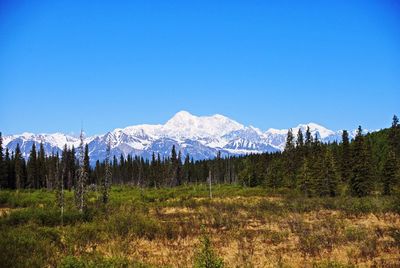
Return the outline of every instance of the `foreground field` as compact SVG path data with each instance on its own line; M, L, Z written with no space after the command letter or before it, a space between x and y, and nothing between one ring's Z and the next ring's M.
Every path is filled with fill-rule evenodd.
M303 198L293 192L273 193L261 188L246 188L222 185L214 187L213 198L209 200L206 186L199 185L165 189L142 189L116 186L112 189L110 202L105 208L100 204L97 192L90 193L88 210L83 216L73 208L73 193L67 193L67 207L61 223L60 211L56 208L54 193L46 191L0 191L0 265L6 267L192 267L200 255L201 237L208 237L217 256L222 257L225 267L351 267L355 266L400 267L400 219L397 200L393 197L378 197L356 198L343 197L331 198Z

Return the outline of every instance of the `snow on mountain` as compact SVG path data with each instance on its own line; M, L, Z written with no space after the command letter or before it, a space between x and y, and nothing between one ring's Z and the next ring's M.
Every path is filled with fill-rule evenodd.
M195 138L214 137L218 137L226 134L236 130L242 129L244 126L224 116L218 114L211 116L195 116L185 111L181 111L176 114L169 120L165 124L162 129L166 136L178 138Z
M271 128L264 132L252 126L245 126L222 115L202 116L196 116L181 110L164 124L152 125L139 125L116 129L105 134L85 138L84 142L88 144L91 163L105 158L107 140L111 139L112 154L116 156L123 155L139 155L149 159L153 152L163 157L169 157L173 144L184 155L188 154L196 160L212 158L220 151L223 156L232 155L255 153L283 151L288 129L275 129ZM65 145L79 147L79 138L61 133L45 134L23 133L19 135L4 136L3 145L13 151L19 143L24 157L28 156L34 142L38 149L41 142L47 154L61 152ZM313 136L317 135L323 142L340 141L342 131L333 131L314 123L307 123L291 128L296 137L299 128L304 134L308 126ZM350 137L354 136L353 132L350 132Z

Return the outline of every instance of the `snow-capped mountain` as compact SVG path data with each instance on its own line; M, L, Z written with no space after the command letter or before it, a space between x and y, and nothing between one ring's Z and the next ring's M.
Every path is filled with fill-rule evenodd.
M202 116L196 116L184 111L180 111L164 124L152 125L137 125L124 128L119 128L102 135L86 137L84 142L88 144L91 163L105 158L107 140L111 140L112 155L138 155L149 159L153 152L165 157L169 156L173 145L184 155L188 154L196 160L212 158L220 151L223 156L282 151L284 147L288 130L271 128L264 132L252 126L245 126L222 115ZM3 137L3 144L13 152L19 143L24 157L28 156L34 142L37 147L42 143L47 154L61 152L65 145L69 147L78 147L80 142L78 137L67 135L61 133L45 134L23 133L19 135L12 135ZM342 131L333 131L314 123L302 124L292 128L295 137L299 129L305 133L308 125L313 136L317 135L323 142L340 141ZM350 132L350 136L354 136L354 132Z

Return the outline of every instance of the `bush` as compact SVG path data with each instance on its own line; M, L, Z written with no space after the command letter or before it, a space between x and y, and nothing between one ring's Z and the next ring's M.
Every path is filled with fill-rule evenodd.
M55 258L57 250L56 246L60 240L59 235L55 232L47 229L43 230L37 229L33 226L28 226L24 227L18 227L2 229L0 233L0 263L2 267L39 267L54 266Z
M74 256L68 256L62 259L58 267L63 268L119 268L126 267L145 268L149 266L139 262L133 262L128 260L124 258L106 258L101 255L93 254L95 255L90 255L78 258Z
M400 229L398 228L390 228L389 231L389 235L392 237L393 241L393 245L396 247L400 248Z
M154 239L156 235L160 233L162 230L159 224L153 219L137 211L119 211L118 213L114 213L111 217L107 225L109 229L107 230L118 236L126 236L130 234L140 237L144 237L148 239Z
M12 226L24 224L31 222L43 226L56 226L61 224L61 216L60 211L55 209L35 208L25 208L12 211L7 217L0 219L0 225L5 225ZM64 224L73 224L77 222L89 221L93 217L90 213L82 214L75 210L68 210L64 212L63 221Z
M345 229L345 237L348 242L357 242L365 240L368 236L367 230L359 227L349 227Z
M195 262L194 267L197 268L220 268L224 267L224 263L222 259L223 258L218 257L214 251L211 244L209 237L205 234L202 235L201 241L200 248L195 257Z

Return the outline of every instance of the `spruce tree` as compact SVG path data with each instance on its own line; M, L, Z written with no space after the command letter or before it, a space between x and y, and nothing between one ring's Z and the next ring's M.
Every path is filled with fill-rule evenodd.
M396 176L397 168L395 154L391 149L388 154L384 163L382 174L383 188L383 194L386 195L390 195L396 182Z
M87 189L88 173L86 169L84 160L85 158L83 134L83 131L81 131L80 139L79 154L79 167L77 177L77 183L75 189L75 199L76 205L80 212L83 213L87 205Z
M296 147L300 148L304 146L304 141L303 134L301 129L300 127L297 134Z
M7 163L6 163L3 151L3 141L2 134L0 131L0 189L5 188L8 186L8 180Z
M184 179L186 183L190 183L191 181L191 174L192 176L191 170L191 166L190 157L188 153L187 153L185 158L183 167Z
M389 130L389 142L391 149L395 154L396 158L400 156L400 128L398 116L394 115L391 127Z
M328 149L326 152L324 160L324 176L327 190L327 195L331 196L332 197L336 196L338 193L338 177L334 161L332 152Z
M90 178L91 172L90 168L90 164L89 151L88 144L85 144L84 159L84 163L85 169L88 175L88 178Z
M275 190L278 188L283 186L284 171L283 166L282 160L275 158L277 159L272 159L269 163L267 169L267 175L266 177L267 181L267 185Z
M9 150L10 149L6 148L5 157L5 162L7 169L7 183L5 187L10 188L15 188L14 179L15 175L14 170L14 164L10 157Z
M305 137L305 146L309 148L310 148L313 142L313 140L310 130L309 126L307 126Z
M292 129L289 129L287 135L284 153L286 167L286 180L287 180L290 187L293 188L296 186L296 169L295 148L295 144Z
M346 182L350 179L351 173L351 155L349 137L347 130L343 130L342 137L341 149L340 166L341 181Z
M175 147L173 144L171 152L170 167L171 185L172 186L176 186L178 183L178 177L177 179L178 173L177 174L178 168L178 162L177 155Z
M18 143L15 150L14 161L15 182L15 186L17 190L21 189L23 186L23 166L22 161L23 161L20 148L19 143Z
M304 195L308 197L312 197L314 192L313 189L314 189L313 184L312 172L308 158L304 158L303 164L300 170L299 177L299 186L301 191Z
M41 188L45 186L47 182L47 175L46 177L47 171L45 170L47 170L45 158L45 152L42 141L40 144L38 156L38 165L37 163L38 169L38 178L36 188Z
M111 138L109 137L107 144L106 152L105 169L105 173L101 183L102 195L102 200L104 204L108 203L109 197L109 192L112 178L112 174L111 159Z
M27 165L27 187L30 188L36 188L37 184L38 176L38 169L39 171L37 160L37 153L35 143L33 143L32 146L28 160Z
M55 172L54 176L55 180L55 190L57 205L60 209L61 225L63 225L64 211L65 202L64 189L63 173L62 170L66 166L60 167L59 155L57 151L54 173Z
M182 173L183 175L182 169L181 152L180 150L178 153L177 161L176 172L177 186L178 184L178 186L182 184Z
M350 190L352 195L355 196L362 197L370 194L372 189L371 166L368 152L367 151L367 146L363 135L361 126L359 126L355 139L353 143L352 156L352 173L350 181Z

